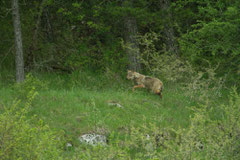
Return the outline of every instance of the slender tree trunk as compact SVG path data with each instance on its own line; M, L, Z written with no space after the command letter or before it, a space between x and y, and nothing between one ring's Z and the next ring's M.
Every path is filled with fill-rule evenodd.
M138 58L140 56L139 47L138 43L136 39L138 30L136 20L133 16L129 15L125 17L124 22L125 30L126 30L124 34L125 34L124 36L126 47L126 52L128 55L129 64L128 67L130 70L139 71L141 70L141 67L140 62ZM125 1L123 5L123 6L127 7L131 7L131 1Z
M19 11L18 0L12 0L12 7L13 21L15 37L15 42L16 58L16 62L15 60L16 66L16 82L23 82L24 80L24 62L23 55L22 42L21 27Z
M166 42L167 52L168 50L171 54L172 53L178 54L178 49L177 44L174 33L174 30L172 26L172 16L169 10L170 6L170 0L160 0L161 6L162 11L167 15L165 17L166 19L164 27L164 34L166 37Z

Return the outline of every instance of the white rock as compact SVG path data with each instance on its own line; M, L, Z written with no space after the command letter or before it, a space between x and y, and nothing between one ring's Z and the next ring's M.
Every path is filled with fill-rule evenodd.
M93 146L100 145L106 145L107 141L106 136L102 135L94 134L85 134L83 135L78 138L81 143L85 143Z
M71 143L67 143L66 146L67 148L72 147L72 144Z
M111 106L115 106L121 108L125 108L123 106L118 103L113 102L109 102L108 105Z

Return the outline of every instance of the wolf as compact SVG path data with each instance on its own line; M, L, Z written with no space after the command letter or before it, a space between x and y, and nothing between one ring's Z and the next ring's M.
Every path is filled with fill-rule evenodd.
M132 80L135 84L135 85L132 89L133 93L136 87L137 88L146 88L150 90L154 93L160 96L161 99L162 97L163 85L162 81L161 81L157 78L147 76L140 74L140 73L129 70L128 71L127 78L128 80Z

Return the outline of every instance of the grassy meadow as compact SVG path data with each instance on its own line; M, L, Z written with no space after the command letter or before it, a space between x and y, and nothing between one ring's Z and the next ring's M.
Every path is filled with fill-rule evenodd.
M114 73L109 73L97 74L85 72L76 72L72 74L52 73L32 73L31 80L27 81L25 86L17 87L14 83L14 73L1 72L0 95L1 113L4 107L10 107L17 98L21 100L19 107L23 107L26 102L26 96L30 86L34 86L34 90L38 93L32 102L27 117L31 117L36 116L52 129L58 133L62 133L63 139L61 144L63 153L61 154L64 158L75 159L94 159L92 152L87 149L89 147L79 143L78 137L87 133L95 133L108 136L116 137L109 143L114 144L113 140L125 142L127 135L129 143L131 143L132 134L135 129L145 134L154 132L161 133L153 130L159 130L162 132L166 128L173 130L182 130L191 128L191 118L195 115L191 109L192 105L198 108L203 104L195 99L193 95L186 94L186 91L181 88L177 83L164 82L163 98L148 92L144 89L138 89L133 93L131 89L134 84L130 81L126 81L124 73L121 75ZM106 155L109 155L111 149L107 151L99 149L98 151L93 150L96 155L96 159L134 159L138 157L137 153L143 152L142 149L129 149L126 151L127 146L131 148L132 145L129 144L121 149L118 147L112 150L118 150L123 152L114 154L119 155L123 155L118 157L111 156L107 158ZM218 116L216 106L223 104L228 104L228 90L222 91L219 97L214 96L208 100L212 107L211 116L214 120ZM88 153L93 156L89 156L82 157L76 154L80 149L83 154ZM109 105L109 101L120 104L122 108L115 106ZM70 149L65 148L66 143L70 143L74 146ZM157 148L158 153L164 152L163 146L160 152ZM150 159L154 159L154 156L149 155ZM131 155L127 158L124 155ZM105 154L105 158L100 156ZM148 158L143 156L141 159ZM175 158L166 158L170 160ZM154 126L152 129L150 126Z

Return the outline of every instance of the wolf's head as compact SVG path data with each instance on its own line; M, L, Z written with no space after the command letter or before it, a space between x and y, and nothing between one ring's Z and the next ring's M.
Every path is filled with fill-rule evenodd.
M140 74L136 72L129 70L128 71L127 78L128 80L132 80L139 77Z

